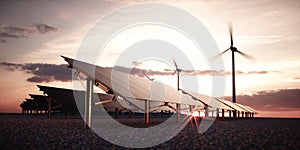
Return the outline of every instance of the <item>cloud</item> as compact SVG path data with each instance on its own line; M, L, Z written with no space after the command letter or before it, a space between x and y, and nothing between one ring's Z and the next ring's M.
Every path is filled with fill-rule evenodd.
M7 33L2 33L4 32L0 33L0 37L3 38L16 38L14 39L23 38L27 38L27 36L23 35L18 35Z
M267 74L269 72L267 71L251 71L246 74Z
M58 29L54 27L44 24L36 24L35 26L38 32L38 33L43 34L47 33L54 32L58 31Z
M32 75L34 75L26 80L29 82L36 82L34 83L48 82L57 81L68 82L72 80L72 70L67 68L67 65L63 64L59 65L53 64L44 64L40 63L34 64L28 63L30 64L16 64L12 63L2 62L1 64L0 62L0 66L4 67L6 70L10 71L14 71L18 70L23 71L28 74Z
M38 82L36 83L45 82L60 81L67 82L72 80L71 69L67 69L65 64L60 64L62 65L50 64L37 63L35 64L30 63L28 64L16 64L12 63L2 62L0 65L9 71L13 71L18 70L23 71L29 74L33 75L33 77L27 79L28 82ZM114 69L114 70L122 72L127 73L141 77L145 77L145 73L149 76L169 76L174 75L174 71L163 71L147 70L139 68L129 68L121 66L116 66L112 68ZM200 75L207 76L221 76L230 75L231 73L227 71L228 72L226 72L222 70L196 70L194 71L184 71L180 74L186 76L196 76ZM260 74L265 74L270 73L267 71L253 71L247 72L237 71L237 75Z
M252 71L246 72L240 71L236 71L236 75L245 75L260 74L266 74L275 72L279 72L277 71ZM227 75L231 75L231 72L228 72Z
M165 71L161 71L149 70L138 68L130 68L119 66L115 66L114 68L115 70L123 72L142 77L144 77L144 73L145 73L149 76L168 76L173 75L175 70L170 70L166 69ZM231 73L230 71L218 70L187 70L181 72L181 75L186 76L202 76L200 75L207 76L222 76L231 75ZM246 72L240 71L236 71L236 75L249 75L258 74L258 75L262 74L266 74L276 72L278 71L252 71Z
M231 73L230 71L218 70L182 70L180 75L191 76L205 75L210 76L222 76L231 75ZM146 74L152 76L156 75L160 76L161 75L173 75L175 70L166 69L163 71L143 70L145 69L133 68L132 72L128 71L129 68L119 67L118 66L117 70L120 69L120 71L126 72L130 72L132 74L133 74L144 77L143 72L148 73ZM244 75L261 74L276 73L280 71L251 71L247 72L239 71L240 70L236 71L236 75ZM142 62L134 61L131 63L135 66L139 66L143 63Z
M289 111L300 110L300 89L279 89L281 90L261 91L251 95L237 95L237 102L243 104L248 105L259 111L259 110L264 111ZM225 99L231 99L231 97L225 97Z
M2 33L18 34L32 33L35 32L35 28L30 26L20 27L8 26L4 26L6 27L2 27L1 30Z
M231 75L231 72L230 71L218 70L196 70L194 71L183 71L182 75L187 75L185 76L194 75L201 75L218 76L222 76ZM278 71L252 71L246 72L240 71L236 71L236 75L245 75L262 74L266 74L276 72Z
M1 39L1 43L6 43L7 41L3 39Z
M58 31L59 30L55 27L48 25L40 23L41 24L36 24L28 25L21 27L9 26L1 27L0 30L0 37L5 38L27 38L26 34L30 34L35 33L44 34Z
M132 64L135 66L139 66L143 63L137 61L133 61Z
M52 81L50 76L50 79L47 75L46 77L42 76L33 76L35 77L28 78L27 81L30 82L38 83L45 82L51 82Z

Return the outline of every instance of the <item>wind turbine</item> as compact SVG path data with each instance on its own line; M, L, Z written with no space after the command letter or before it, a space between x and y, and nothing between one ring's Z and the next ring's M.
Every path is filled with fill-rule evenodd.
M231 44L229 48L217 55L218 58L220 56L229 50L231 50L232 54L232 102L235 103L236 103L236 97L235 80L235 60L234 53L236 52L240 54L246 58L252 60L256 59L255 58L238 50L237 48L233 46L233 36L232 31L233 33L232 23L230 23L232 22L228 23L229 32L230 36L230 40Z
M179 84L180 80L180 72L192 72L196 70L185 70L178 68L178 66L175 60L173 58L174 67L175 65L175 70L165 69L165 71L173 71L175 72L171 75L175 75L173 74L177 73L177 89L178 91L181 90L180 87L180 82Z

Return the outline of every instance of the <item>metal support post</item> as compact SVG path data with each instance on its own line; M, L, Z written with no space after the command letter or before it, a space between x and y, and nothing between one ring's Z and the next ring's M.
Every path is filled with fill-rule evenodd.
M145 114L144 112L145 117L144 115L145 123L146 125L149 124L149 103L151 103L147 100L145 100Z
M222 109L222 117L223 121L224 119L225 114L224 109Z
M209 111L208 107L205 107L205 117L208 117L209 113Z
M89 77L86 81L86 85L85 100L85 111L84 118L85 124L84 122L84 127L88 127L87 126L91 127L91 104L93 97L93 79L92 81Z
M49 97L47 98L48 102L48 119L51 119L52 118L51 113L52 112L51 109L51 97Z
M176 103L176 107L177 115L177 122L180 122L180 104L178 103Z

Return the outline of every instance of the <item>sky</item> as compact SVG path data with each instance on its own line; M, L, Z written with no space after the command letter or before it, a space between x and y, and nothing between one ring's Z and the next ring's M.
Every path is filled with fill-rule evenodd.
M42 94L36 86L38 84L61 87L72 88L71 70L66 68L66 64L60 55L64 55L74 58L82 40L91 27L104 16L125 6L147 2L153 2L166 4L177 7L186 11L197 18L209 31L216 42L220 52L228 48L230 44L227 23L232 20L233 26L234 45L240 50L256 58L254 62L249 61L240 55L236 55L236 73L237 102L251 106L260 112L259 117L300 117L300 1L294 0L283 1L279 0L246 1L230 0L205 0L201 1L193 0L184 1L178 0L145 1L139 0L98 0L85 2L81 1L57 1L53 0L43 1L0 1L0 112L20 112L19 104L31 93L36 94ZM122 50L121 43L127 42L135 38L135 34L144 34L159 33L159 37L172 39L181 38L179 34L166 30L159 32L161 28L150 26L144 26L126 30L108 45L108 49L102 56L101 66L112 66L117 58L121 56ZM176 77L172 76L170 72L164 72L163 68L175 69L170 59L170 63L156 63L146 60L139 64L141 60L137 60L138 68L135 75L143 77L141 70L145 69L148 75L158 80L165 81L172 86L176 86ZM198 92L209 95L209 90L211 86L209 81L211 76L207 71L207 65L191 55L190 58L194 69L200 70L192 74L197 76L200 88ZM226 79L225 98L231 100L231 56L228 52L222 55L225 67L224 74ZM183 74L182 82L189 79L192 75ZM180 67L181 61L179 56L174 56ZM183 42L185 46L191 45L187 42ZM186 53L191 54L187 49ZM187 70L191 68L185 66Z

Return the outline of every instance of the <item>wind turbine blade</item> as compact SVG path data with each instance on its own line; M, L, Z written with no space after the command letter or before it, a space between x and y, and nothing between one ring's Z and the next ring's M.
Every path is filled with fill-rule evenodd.
M173 62L176 68L176 70L178 70L178 66L175 60L173 58Z
M221 55L228 51L229 50L231 49L229 48L225 50L218 55Z
M227 49L213 57L211 60L215 60L229 50L231 49L229 48Z
M173 71L174 72L170 74L173 76L175 75L177 71L175 70L168 69L164 69L164 70L169 72Z
M256 60L256 58L245 53L238 50L237 51L237 52L249 60L253 62L257 61Z
M172 69L163 69L166 71L175 71Z
M233 45L233 33L232 22L229 22L228 25L230 35L231 45L232 47Z
M175 70L172 75L173 76L176 74L177 70Z
M144 77L145 76L146 76L148 80L152 81L152 80L145 72L145 70L143 70Z

